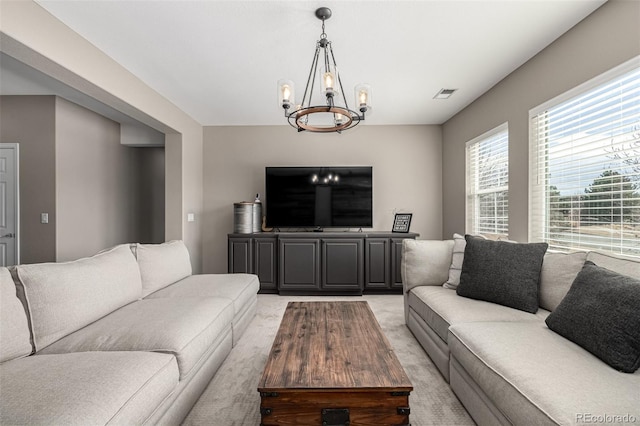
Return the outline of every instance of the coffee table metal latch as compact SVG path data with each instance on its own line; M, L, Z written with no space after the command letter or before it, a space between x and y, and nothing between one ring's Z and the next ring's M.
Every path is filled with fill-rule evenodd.
M261 397L277 397L279 396L277 392L261 392Z
M398 407L397 410L398 415L410 415L410 408L408 407Z

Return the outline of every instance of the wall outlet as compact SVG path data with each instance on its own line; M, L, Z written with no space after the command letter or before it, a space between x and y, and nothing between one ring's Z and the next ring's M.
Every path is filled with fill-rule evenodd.
M187 221L190 222L194 222L195 220L195 214L193 213L188 213L187 216Z
M49 217L48 213L41 213L41 224L48 224L49 222Z

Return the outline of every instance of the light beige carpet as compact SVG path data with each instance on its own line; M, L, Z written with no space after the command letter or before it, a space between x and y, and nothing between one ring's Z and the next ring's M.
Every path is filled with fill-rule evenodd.
M404 323L402 295L369 295L361 297L332 297L328 296L300 297L289 297L274 295L258 295L257 315L214 377L201 397L185 420L184 425L260 425L259 407L260 399L257 388L260 377L274 338L288 302L304 300L318 301L323 300L366 300L371 308L414 386L414 391L410 394L411 422L412 426L429 425L470 425L474 424L447 384Z

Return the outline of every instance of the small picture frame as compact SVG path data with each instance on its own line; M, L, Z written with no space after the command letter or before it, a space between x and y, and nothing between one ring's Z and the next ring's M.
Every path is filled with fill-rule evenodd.
M403 233L409 233L410 225L412 217L412 213L396 213L395 216L393 225L392 232Z

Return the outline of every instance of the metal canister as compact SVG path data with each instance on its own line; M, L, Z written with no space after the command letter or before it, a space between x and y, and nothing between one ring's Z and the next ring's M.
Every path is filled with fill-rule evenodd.
M238 203L234 203L234 233L245 234L249 234L253 232L253 202L240 202Z

